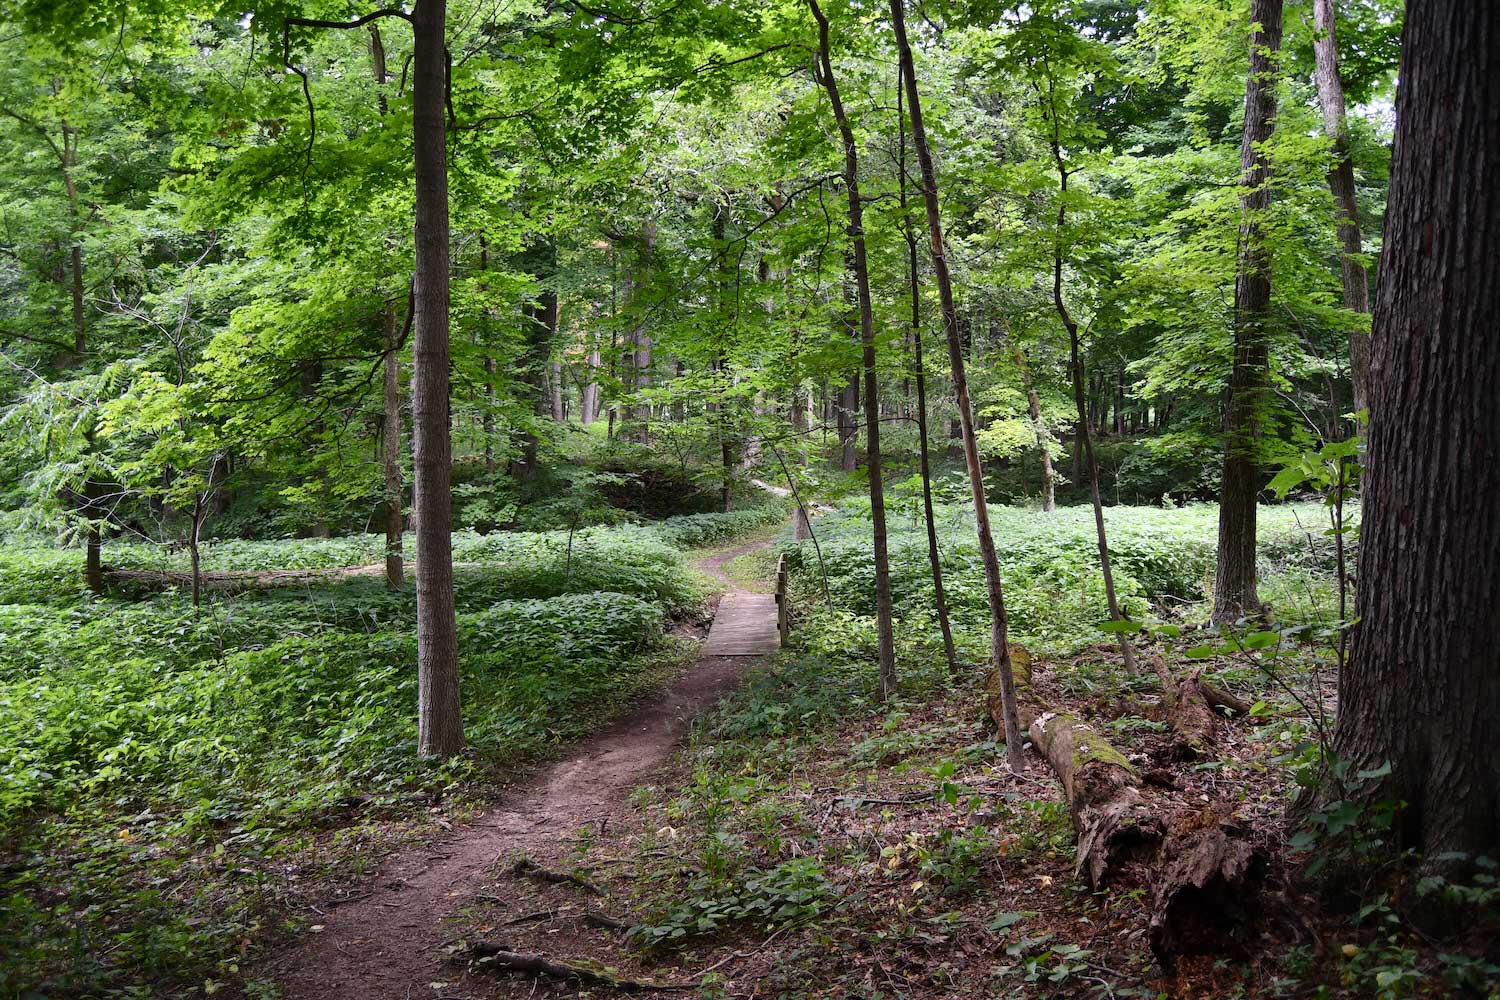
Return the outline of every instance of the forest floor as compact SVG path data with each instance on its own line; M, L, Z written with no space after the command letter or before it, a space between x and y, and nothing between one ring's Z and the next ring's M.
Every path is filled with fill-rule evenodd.
M742 656L705 656L658 698L650 700L597 735L575 745L546 770L442 839L404 846L372 871L364 891L329 902L301 941L266 961L259 978L277 983L287 997L329 1000L346 998L439 996L447 998L494 996L493 977L469 972L448 953L460 942L478 911L502 907L512 923L540 919L524 909L533 877L558 877L556 870L526 872L524 862L552 865L560 848L585 830L603 835L633 815L632 793L666 763L687 732L690 719L735 686L754 658ZM769 545L768 535L748 543L707 552L694 565L735 594L743 588L724 570Z

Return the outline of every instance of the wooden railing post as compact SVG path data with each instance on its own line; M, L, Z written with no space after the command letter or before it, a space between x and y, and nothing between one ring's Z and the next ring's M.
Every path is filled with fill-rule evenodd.
M775 598L777 608L777 624L781 645L786 644L790 629L790 620L787 596L788 582L788 573L785 563L785 558L784 554L777 559Z

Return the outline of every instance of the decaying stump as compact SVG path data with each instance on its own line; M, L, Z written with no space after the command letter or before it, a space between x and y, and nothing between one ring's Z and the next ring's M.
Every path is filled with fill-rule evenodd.
M1217 721L1198 671L1181 678L1174 677L1164 658L1154 653L1150 658L1161 685L1166 718L1180 741L1193 755L1201 755L1216 739Z
M1224 954L1235 927L1247 922L1259 910L1259 883L1264 874L1265 858L1249 838L1249 831L1231 818L1222 819L1210 814L1173 831L1163 844L1151 891L1150 946L1161 965L1170 972L1179 954Z

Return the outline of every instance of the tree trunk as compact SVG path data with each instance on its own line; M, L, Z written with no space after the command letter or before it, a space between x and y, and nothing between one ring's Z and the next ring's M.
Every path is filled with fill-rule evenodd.
M1028 414L1033 426L1040 455L1042 499L1044 512L1050 513L1055 512L1055 478L1050 449L1050 436L1043 422L1039 398L1036 391L1030 367L1019 345L1012 344L1012 356L1021 373L1028 403Z
M385 345L383 392L382 446L384 480L385 568L386 588L392 591L400 591L404 586L403 543L403 495L400 459L400 333L393 304L388 301L384 309Z
M645 314L642 310L631 331L633 382L636 392L650 388L652 383L653 349L652 339ZM633 283L633 299L646 298L657 237L656 220L647 218L642 223L637 275ZM630 408L627 417L629 438L639 443L649 443L650 437L649 427L650 409L648 404L638 402Z
M1238 273L1235 294L1233 363L1226 410L1226 437L1222 472L1213 621L1223 626L1260 611L1256 582L1256 546L1261 426L1268 400L1269 358L1266 336L1271 310L1270 256L1262 229L1262 218L1271 203L1270 165L1261 146L1272 137L1276 110L1277 63L1282 37L1282 0L1252 0L1252 30L1241 159L1243 194Z
M1077 323L1065 303L1062 284L1064 263L1062 238L1067 221L1066 208L1070 174L1062 150L1057 111L1054 105L1050 117L1054 130L1051 139L1051 149L1059 181L1059 195L1056 219L1057 232L1053 258L1052 292L1055 309L1069 337L1070 359L1077 423L1076 435L1087 466L1091 501L1096 529L1096 540L1109 614L1112 621L1123 621L1112 570L1100 489L1098 464L1087 419L1087 404L1085 396L1086 374L1080 350L1080 336ZM1125 668L1134 673L1136 665L1133 645L1125 633L1120 631L1116 637Z
M1500 755L1494 747L1500 697L1493 625L1500 602L1500 527L1491 506L1500 488L1500 343L1493 331L1500 312L1500 191L1492 177L1500 148L1500 8L1488 0L1431 0L1408 7L1403 40L1386 241L1373 326L1368 467L1365 485L1352 662L1340 680L1341 710L1334 743L1339 756L1367 768L1390 762L1393 771L1372 797L1406 802L1396 824L1399 844L1419 850L1434 869L1446 851L1500 858Z
M1314 44L1316 82L1325 131L1333 144L1335 165L1327 177L1337 206L1339 239L1342 245L1341 268L1344 308L1357 313L1369 314L1368 276L1359 256L1363 250L1349 139L1345 118L1345 100L1337 53L1335 0L1314 0L1315 37ZM1354 410L1359 411L1367 407L1371 344L1369 335L1360 329L1350 332L1349 343L1350 369Z
M904 17L903 0L890 0L891 17L906 91L914 145L922 175L924 200L944 327L947 338L963 446L975 513L976 531L986 578L987 594L992 619L991 648L1003 712L1008 762L1013 772L1022 771L1024 763L1007 634L1007 624L999 566L990 525L983 474L977 443L951 279L946 258L935 167L927 140Z
M417 0L412 15L414 40L413 79L415 218L413 415L414 501L417 525L418 754L424 757L449 757L463 749L451 536L451 445L449 419L449 235L445 105L445 0Z
M580 422L585 426L591 425L596 418L599 407L599 387L596 380L596 374L600 366L600 354L597 348L590 351L587 361L588 369L588 381L583 388L580 401Z
M851 373L849 381L840 390L836 402L837 429L840 445L840 468L844 471L855 471L858 466L858 456L857 439L860 384L859 373Z
M908 281L911 298L910 336L912 345L917 398L916 417L919 439L919 469L922 483L924 516L930 570L934 588L934 606L943 640L945 659L951 677L958 677L958 663L945 592L940 551L938 547L932 494L927 409L926 382L921 324L918 242L911 219L907 212L906 167L906 117L904 111L904 91L899 82L897 91L899 139L898 183L903 229L908 251L907 259Z
M888 555L887 528L883 489L876 345L859 180L858 146L845 112L831 62L829 24L816 0L807 0L819 28L819 53L818 74L830 100L842 141L844 156L844 172L853 267L857 294L862 355L868 484L870 495L875 573L880 688L882 697L888 700L898 692L894 648L892 599Z

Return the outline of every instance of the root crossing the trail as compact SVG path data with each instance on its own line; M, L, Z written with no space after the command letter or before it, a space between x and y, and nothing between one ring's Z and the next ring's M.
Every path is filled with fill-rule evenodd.
M268 960L261 975L279 983L292 1000L343 1000L442 996L446 1000L497 995L493 976L472 974L450 960L443 948L463 932L463 911L484 893L505 895L506 882L525 877L515 860L554 852L562 839L589 825L597 831L631 813L630 794L668 761L695 715L733 688L756 658L752 655L702 655L692 669L667 690L595 736L576 745L533 780L465 826L439 840L403 849L386 860L372 877L369 893L317 916L319 929ZM747 607L764 596L771 635L775 636L775 607L770 597L741 589L722 573L725 562L770 544L762 541L708 556L696 565L727 587L726 599Z

